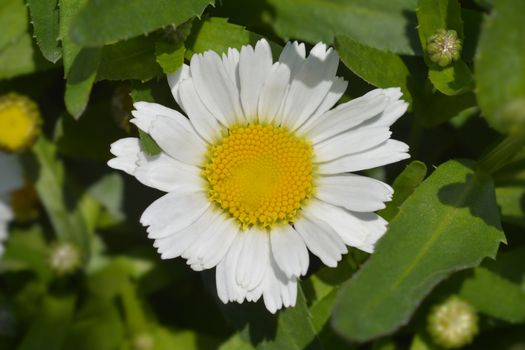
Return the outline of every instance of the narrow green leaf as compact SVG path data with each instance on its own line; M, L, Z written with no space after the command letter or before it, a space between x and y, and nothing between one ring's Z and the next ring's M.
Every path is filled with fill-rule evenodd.
M145 81L162 74L162 70L155 58L155 41L143 36L124 41L104 47L102 51L102 56L97 77L97 81L104 80L118 80L135 79Z
M41 350L44 344L45 350L61 350L74 314L75 298L72 296L55 297L48 294L42 301L41 308L39 314L32 324L18 349L21 350Z
M450 66L446 67L431 66L429 70L429 79L436 88L444 94L450 96L458 95L473 90L474 86L474 81L472 73L464 61L460 60L455 62Z
M477 85L477 95L481 109L485 117L491 126L502 132L525 130L525 59L525 27L523 23L523 13L525 13L525 1L501 0L494 2L494 9L484 23L475 60L475 74Z
M343 34L356 41L381 50L410 55L421 55L421 47L417 44L416 19L415 14L416 0L392 0L388 1L378 0L330 0L326 1L308 0L290 0L286 1L269 0L274 28L279 35L284 38L296 38L314 43L321 41L332 44L335 35Z
M171 43L164 41L157 41L155 45L155 49L156 59L157 63L162 67L164 73L168 74L176 71L182 66L184 62L185 48L183 42L175 43Z
M386 207L377 213L382 216L382 217L389 221L393 219L397 214L401 206L405 201L416 189L425 178L427 171L426 165L419 161L412 161L395 180L393 184L394 193L392 201L388 202Z
M459 290L459 296L475 307L478 311L496 318L512 323L525 322L525 292L520 286L505 279L493 272L483 267L478 267L464 280Z
M30 10L31 20L34 30L34 35L44 57L52 63L56 63L62 56L62 52L59 40L59 19L58 0L27 0L27 3Z
M28 18L27 17L27 10L25 7L23 0L3 0L0 5L0 28L2 28L2 34L0 37L0 53L8 46L13 44L19 40L22 35L26 34Z
M345 36L336 36L335 41L335 45L343 63L358 76L369 83L380 88L396 87L400 87L403 93L403 98L412 106L412 97L410 91L411 86L414 82L407 67L400 57L393 53L376 49L365 45ZM388 69L378 69L378 67L388 67Z
M481 173L475 173L470 162L452 160L438 167L432 175L420 185L401 207L397 216L391 221L387 232L377 245L376 251L362 268L342 289L334 311L333 324L339 333L349 339L363 341L391 333L407 322L418 305L434 286L454 271L478 265L484 257L494 257L500 242L505 241L501 226L491 178Z
M162 151L160 147L156 142L150 135L139 129L139 135L142 147L145 153L146 153L151 156L155 156L160 154Z
M89 250L90 234L78 207L78 199L67 180L63 165L56 157L56 146L43 137L40 137L33 147L33 156L25 161L26 173L30 175L44 207L51 221L57 237L61 240L70 242L78 246L82 253L82 256L87 259L89 256Z
M195 16L200 16L208 5L213 3L213 0L158 0L154 1L142 0L94 0L88 2L75 20L70 31L75 41L85 46L100 46L114 43L119 40L128 39L139 35L146 34L160 28L171 24L178 25Z
M73 42L69 34L69 30L72 21L78 14L80 10L87 2L87 0L60 0L60 34L62 42L63 50L64 71L66 80L65 104L68 111L75 119L79 118L86 108L95 78L100 59L100 49L96 48L92 49L86 49Z
M201 53L208 50L213 50L220 54L226 53L228 48L235 48L239 49L244 45L254 45L262 36L246 30L244 27L229 23L226 18L211 17L198 22L193 22L192 29L185 43L187 49L185 58L190 59L194 53ZM270 41L274 57L277 57L281 50L280 46Z
M48 68L44 65L40 66L39 56L36 56L37 53L33 44L30 34L25 33L14 42L3 49L0 53L0 79L11 78L20 75L32 73L42 68Z

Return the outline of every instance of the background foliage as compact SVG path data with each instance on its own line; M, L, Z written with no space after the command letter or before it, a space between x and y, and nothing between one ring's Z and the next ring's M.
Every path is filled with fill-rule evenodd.
M0 348L25 350L104 349L215 349L228 350L269 349L439 349L426 332L429 308L452 295L459 295L479 312L481 330L470 349L515 349L525 347L525 156L523 149L525 114L525 2L513 0L259 0L27 0L0 0L0 92L26 94L38 103L44 118L44 134L23 157L25 172L34 184L39 199L37 219L13 225L0 271ZM220 52L254 42L262 36L270 39L276 55L287 39L296 39L312 44L322 40L336 47L342 59L339 71L350 83L344 100L352 99L375 87L401 86L411 111L395 125L394 136L410 144L413 161L371 171L367 174L394 184L395 199L380 213L392 223L373 256L352 249L335 270L322 266L316 259L301 282L297 306L271 316L260 304L222 305L215 296L213 272L195 273L181 259L161 261L137 221L142 210L160 194L106 167L111 142L126 135L139 135L128 122L132 101L155 101L175 108L164 77L196 53L211 49ZM464 42L461 59L444 68L432 63L426 52L427 38L439 29L454 29ZM51 252L61 242L71 242L81 253L81 266L72 274L59 274L50 263ZM147 149L155 153L155 145L143 137Z

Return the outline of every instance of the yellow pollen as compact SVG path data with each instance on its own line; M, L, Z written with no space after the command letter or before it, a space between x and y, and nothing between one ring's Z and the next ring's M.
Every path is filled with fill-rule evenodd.
M41 119L36 104L26 97L14 94L11 94L0 97L0 148L10 152L20 151L30 145L38 135L40 131Z
M312 196L314 188L313 181L314 170L313 165L313 147L304 139L296 136L284 128L268 125L253 124L246 126L238 126L231 128L226 136L210 147L203 173L209 184L209 199L240 222L243 229L256 225L263 227L270 227L275 224L293 222L304 202Z

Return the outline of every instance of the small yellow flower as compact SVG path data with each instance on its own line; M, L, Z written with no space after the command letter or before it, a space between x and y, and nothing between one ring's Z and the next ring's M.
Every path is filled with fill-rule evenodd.
M30 146L35 139L39 135L42 123L40 114L37 106L32 100L27 97L12 93L0 97L0 148L8 152L15 152L23 150Z

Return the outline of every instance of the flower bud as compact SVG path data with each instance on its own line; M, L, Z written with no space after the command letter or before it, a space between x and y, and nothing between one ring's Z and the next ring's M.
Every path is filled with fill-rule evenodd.
M55 274L59 276L63 276L71 273L75 271L80 265L81 261L81 257L77 247L70 243L64 242L60 242L55 245L52 249L50 259L50 263L51 267Z
M457 35L456 30L447 30L441 29L427 39L427 52L431 61L442 67L448 66L452 61L456 61L460 58L462 46L462 40Z
M8 152L18 152L30 147L40 132L42 121L37 105L33 101L27 97L18 95L13 93L6 95L0 96L0 148Z
M460 348L470 343L478 332L478 319L477 314L471 305L456 296L451 296L441 304L434 306L428 317L428 330L435 343L446 349Z

